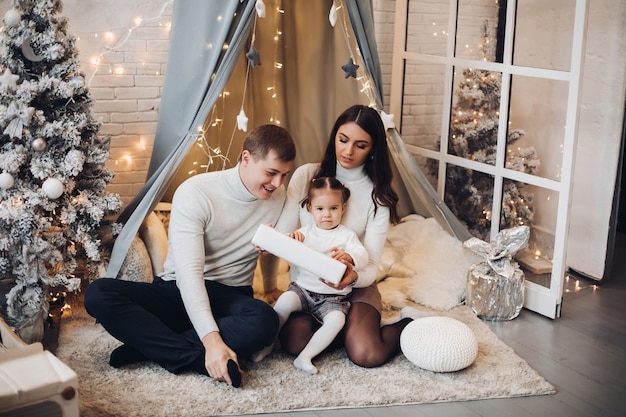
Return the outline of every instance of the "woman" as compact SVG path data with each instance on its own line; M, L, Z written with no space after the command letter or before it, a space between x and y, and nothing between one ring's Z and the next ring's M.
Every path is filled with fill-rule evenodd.
M398 198L391 185L392 176L384 126L377 111L367 106L355 105L343 112L336 120L321 164L305 164L297 169L290 180L286 205L276 228L281 231L292 231L299 222L304 225L313 223L311 215L300 205L313 178L326 176L338 178L352 193L342 223L356 232L368 252L369 258L368 265L357 273L349 266L342 280L338 285L322 281L338 290L350 285L354 287L350 299L351 305L343 332L343 339L347 354L351 361L363 367L375 367L383 364L399 351L399 337L404 328L413 318L422 314L419 310L405 309L395 323L381 327L381 296L376 286L375 281L389 226L400 221L397 211ZM296 355L300 353L320 325L311 315L304 313L293 313L280 333L280 342L286 352ZM275 268L268 268L266 258L262 265L264 273Z

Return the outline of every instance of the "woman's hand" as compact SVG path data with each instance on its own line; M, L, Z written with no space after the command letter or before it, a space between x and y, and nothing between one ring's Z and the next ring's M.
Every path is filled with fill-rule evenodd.
M354 284L358 278L357 272L353 270L352 264L344 262L341 263L346 264L346 270L340 282L335 284L323 278L320 278L320 281L329 286L337 290L342 290L347 287Z

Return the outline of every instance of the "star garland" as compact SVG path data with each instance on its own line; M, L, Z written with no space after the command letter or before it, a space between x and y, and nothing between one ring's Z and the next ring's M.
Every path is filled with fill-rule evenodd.
M257 65L261 65L260 55L254 46L254 42L252 42L249 51L245 54L248 59L252 67L256 67Z
M337 20L337 8L334 0L333 1L329 14L329 21L332 27L335 27Z
M341 68L345 73L345 77L346 79L350 77L357 78L356 72L359 67L360 66L355 64L352 58L350 58L347 64L343 65Z
M394 120L394 114L388 114L381 110L380 115L382 120L385 128L385 130L392 129L396 127Z

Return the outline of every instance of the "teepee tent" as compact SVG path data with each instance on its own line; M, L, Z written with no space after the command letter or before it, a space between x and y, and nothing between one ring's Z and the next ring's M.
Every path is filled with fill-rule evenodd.
M320 160L334 119L346 108L355 103L368 104L380 110L384 108L380 67L374 34L371 0L315 1L302 0L280 1L242 0L238 1L204 0L177 0L174 4L168 61L154 147L146 184L118 219L125 224L115 243L106 276L116 277L131 243L145 218L161 200L167 200L178 184L197 171L186 167L208 165L217 158L225 166L235 164L245 132L245 119L251 127L268 122L280 124L289 130L297 143L296 165ZM401 199L401 214L417 213L425 217L434 217L444 229L464 241L471 236L446 206L429 183L394 127L389 127L387 138L394 168L394 186ZM193 151L201 143L206 161L199 164ZM235 115L242 116L238 125Z

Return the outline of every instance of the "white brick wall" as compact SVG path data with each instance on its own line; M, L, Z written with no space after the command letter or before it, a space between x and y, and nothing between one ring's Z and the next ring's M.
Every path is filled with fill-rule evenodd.
M126 204L133 198L145 182L154 140L169 42L169 25L171 18L171 4L163 9L169 2L165 0L146 2L137 1L122 4L117 0L108 0L77 11L73 6L78 0L66 0L64 10L70 21L70 30L78 39L79 57L83 70L87 73L90 91L94 99L93 113L103 122L99 133L111 136L110 159L108 165L117 173L109 188L111 192L119 193ZM109 32L114 33L119 46L110 52L103 48L103 36ZM108 18L109 10L123 10L113 19ZM99 63L96 67L92 62L94 56L99 58ZM144 20L138 24L134 19L140 15ZM86 20L90 21L91 25L80 24Z

